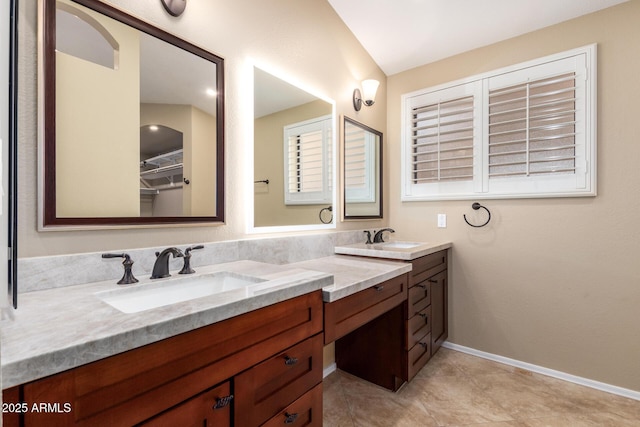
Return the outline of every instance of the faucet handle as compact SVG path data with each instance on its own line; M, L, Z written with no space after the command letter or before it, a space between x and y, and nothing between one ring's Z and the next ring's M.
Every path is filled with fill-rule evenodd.
M204 245L195 245L197 246L188 247L187 250L186 248L184 253L186 257L189 253L193 250L202 249L204 248Z
M132 266L134 262L129 255L125 253L119 254L110 253L101 254L103 259L112 258L124 258L122 263L124 267L124 273L122 278L116 284L121 285L137 283L139 281L133 275L132 270Z
M367 236L367 242L366 240L365 244L372 244L373 242L371 240L371 231L367 230L364 231L364 232ZM375 230L374 231L375 233Z
M189 247L185 249L183 258L184 260L183 266L181 270L180 270L178 274L191 274L195 273L195 271L190 265L191 252L192 250L203 249L205 245L197 245L195 246Z

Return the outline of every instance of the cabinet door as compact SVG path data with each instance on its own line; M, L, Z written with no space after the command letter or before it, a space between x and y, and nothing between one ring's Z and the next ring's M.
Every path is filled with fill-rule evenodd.
M439 349L441 345L446 339L448 335L448 292L447 269L430 278L429 281L431 285L431 337L432 343L431 354L433 355Z
M227 382L208 391L204 392L173 408L168 410L148 421L139 425L145 427L173 427L177 426L188 427L221 426L219 427L230 426L232 401L233 397L230 393L230 384Z

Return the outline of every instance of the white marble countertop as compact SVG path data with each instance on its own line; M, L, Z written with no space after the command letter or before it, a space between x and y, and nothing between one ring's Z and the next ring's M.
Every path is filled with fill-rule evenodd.
M270 282L261 282L255 292L243 288L130 314L123 313L99 299L96 293L118 289L117 278L107 281L29 292L20 295L20 305L13 318L0 321L0 338L2 342L2 387L6 388L47 376L220 321L322 288L324 301L332 302L410 271L412 264L396 260L375 259L344 255L326 257L282 265L278 265L252 261L236 261L196 268L198 274L210 274L221 270L259 278ZM177 271L172 271L173 278L152 280L145 278L133 286L141 286L177 278ZM452 244L436 244L420 250L426 254L448 248Z
M452 246L451 242L402 242L393 241L389 242L371 244L359 243L335 247L335 253L340 254L379 258L401 260L408 261L440 251L450 248Z
M25 293L20 295L20 304L12 319L5 319L0 322L0 338L2 342L2 387L6 388L40 378L201 327L319 289L332 283L334 279L330 274L306 270L290 265L276 265L250 261L238 261L198 268L196 275L225 271L256 277L269 281L259 283L260 291L253 292L245 288L227 291L219 294L129 314L123 313L99 299L95 293L119 288L115 280ZM170 280L178 276L173 272L173 278L151 280L147 278L132 286L138 286Z
M410 271L412 267L410 263L378 259L374 259L342 255L336 255L327 257L289 264L298 268L320 271L332 274L334 278L334 284L323 287L323 301L332 302L376 285Z

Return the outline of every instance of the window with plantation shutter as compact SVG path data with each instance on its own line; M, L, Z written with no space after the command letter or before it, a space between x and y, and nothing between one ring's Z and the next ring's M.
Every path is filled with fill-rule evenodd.
M456 83L403 96L404 133L403 138L403 200L418 200L519 197L595 196L595 45L594 45L470 78Z
M328 116L286 126L284 130L285 204L289 205L300 204L316 204L331 203L332 192L331 187L331 166L330 162L331 136L331 117Z

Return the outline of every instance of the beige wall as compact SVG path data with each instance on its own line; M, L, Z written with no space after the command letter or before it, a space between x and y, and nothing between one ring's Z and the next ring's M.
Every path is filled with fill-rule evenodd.
M246 123L253 120L253 112L247 108L253 95L246 89L252 87L252 61L287 76L318 94L336 101L337 114L347 114L381 131L386 132L386 95L385 76L338 17L327 2L318 0L310 1L287 0L276 2L258 2L251 0L189 2L184 14L178 18L170 17L158 2L143 2L135 0L112 0L111 3L225 58L226 114L225 120L226 206L226 224L222 226L191 227L167 227L155 229L113 230L109 231L37 232L37 81L36 52L37 6L35 1L20 2L20 57L19 68L21 105L20 112L19 232L21 257L122 249L133 247L161 247L169 245L216 241L246 237L246 193L253 190L250 162L246 157L246 146L253 138ZM382 81L375 105L355 113L351 103L352 90L365 78L375 78ZM373 222L338 223L338 229L355 229L386 224L385 220Z
M284 126L332 114L332 105L320 99L300 106L275 113L254 120L254 173L257 180L269 179L269 185L261 183L255 185L254 200L254 223L256 227L310 224L321 224L319 217L319 211L328 205L285 205L284 198Z
M640 198L639 145L640 87L637 80L640 73L640 1L632 1L616 7L389 77L388 82L388 134L390 173L390 225L396 229L395 237L416 240L448 239L454 242L450 297L450 342L635 390L640 390L640 269L638 265L640 253ZM474 229L463 223L463 214L473 217L472 201L400 203L400 98L401 94L565 50L589 44L598 42L598 195L594 198L572 198L483 201L494 217L486 228ZM437 213L448 214L448 228L436 228Z
M198 216L214 216L216 212L216 199L210 195L214 193L216 186L216 146L213 142L216 134L216 121L214 117L195 107L191 107L191 114L192 136L186 155L189 160L191 169L189 174L185 176L189 181L188 187L190 191L191 201L190 215Z
M56 74L58 78L56 101L56 142L57 146L56 161L56 211L60 217L138 216L140 211L139 196L139 167L137 158L139 134L139 34L128 27L109 20L101 20L99 14L87 12L100 21L119 44L117 66L115 70L60 52L56 52ZM122 88L132 95L122 98Z

